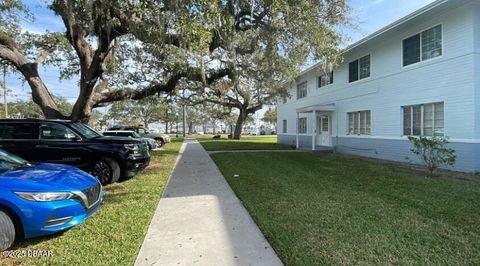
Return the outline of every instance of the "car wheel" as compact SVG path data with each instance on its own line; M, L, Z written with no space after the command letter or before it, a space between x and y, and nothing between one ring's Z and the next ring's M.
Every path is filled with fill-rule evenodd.
M9 248L13 243L15 239L15 227L12 220L8 214L2 210L0 208L0 251L3 251Z
M118 181L120 177L120 167L118 163L114 160L110 158L106 157L102 157L102 158L97 159L92 168L92 175L94 175L99 180L101 184L105 185L106 184L110 184L114 183Z
M155 139L158 145L158 147L163 147L165 143L163 139Z

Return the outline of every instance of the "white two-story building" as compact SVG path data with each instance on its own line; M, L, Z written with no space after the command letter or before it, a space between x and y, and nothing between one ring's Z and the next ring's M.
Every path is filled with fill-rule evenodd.
M445 136L449 138L450 146L456 150L457 162L452 169L470 172L480 172L480 0L439 0L385 27L348 47L343 54L344 62L329 72L319 65L315 65L302 72L297 80L286 83L290 96L279 100L277 104L278 124L278 143L294 145L313 150L331 146L336 152L404 162L417 159L410 151L412 147L407 136Z

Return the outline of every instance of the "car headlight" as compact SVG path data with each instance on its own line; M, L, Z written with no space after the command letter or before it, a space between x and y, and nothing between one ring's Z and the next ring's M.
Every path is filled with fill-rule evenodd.
M72 198L75 194L68 192L17 192L13 192L17 195L22 198L26 200L43 202L56 201L68 199Z
M140 153L140 149L139 145L135 144L125 144L125 148L129 150L133 151L133 154L138 154Z

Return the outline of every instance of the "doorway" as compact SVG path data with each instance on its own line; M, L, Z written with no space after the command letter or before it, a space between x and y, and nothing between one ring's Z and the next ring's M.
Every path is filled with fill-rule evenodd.
M317 133L316 138L316 145L321 146L331 146L331 128L330 117L327 115L319 115L321 116L317 116L317 126L316 131Z

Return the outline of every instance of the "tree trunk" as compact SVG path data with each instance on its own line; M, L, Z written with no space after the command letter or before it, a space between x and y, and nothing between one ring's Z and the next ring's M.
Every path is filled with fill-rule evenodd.
M192 134L193 132L193 122L190 121L188 124L188 130L189 134Z
M248 115L247 111L244 109L240 109L240 112L238 117L237 120L234 131L233 138L238 140L241 138L242 128L243 130L243 125Z
M64 119L69 118L60 112L52 96L49 92L46 86L43 82L39 75L38 70L38 65L35 63L27 63L20 66L20 70L26 80L30 86L32 91L32 100L38 105L39 105L45 117L49 119Z

